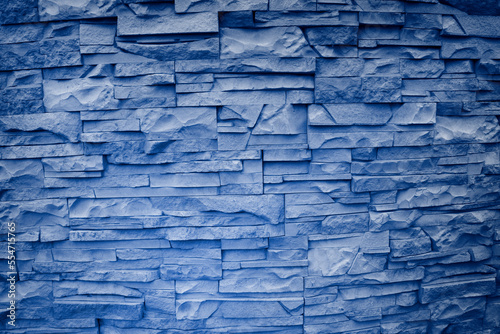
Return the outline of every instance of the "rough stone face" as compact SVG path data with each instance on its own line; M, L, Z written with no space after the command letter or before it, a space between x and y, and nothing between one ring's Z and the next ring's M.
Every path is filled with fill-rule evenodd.
M500 14L500 6L493 1L489 0L485 0L477 2L474 2L470 0L463 1L453 0L439 0L439 2L449 5L469 14L478 15L496 15Z
M349 58L329 59L325 59L321 58L317 60L317 67L316 71L318 77L340 77L347 76L349 77L360 76L363 70L364 66L364 60L356 58Z
M432 103L405 103L400 106L392 106L393 112L393 116L391 119L391 123L402 125L419 124L434 124L436 121L436 104Z
M77 113L58 112L56 113L49 113L25 115L19 115L3 117L0 121L0 130L7 134L10 131L23 131L27 132L42 131L47 131L65 138L70 142L77 142L79 137L80 129L80 121Z
M204 138L216 138L216 112L215 108L171 108L173 109L155 110L149 111L141 120L141 131L145 133L159 136L156 138L173 139Z
M313 45L356 45L357 35L358 29L355 27L319 27L317 28L307 28L305 31L308 41Z
M0 70L4 71L11 70L50 68L64 66L72 66L81 65L81 54L74 48L78 47L78 40L70 40L67 42L69 50L58 51L58 48L53 48L48 45L45 48L42 43L38 42L23 43L11 45L0 45Z
M217 58L219 53L218 39L214 38L205 38L201 39L189 40L185 42L166 43L148 44L128 42L117 42L117 47L125 51L126 52L141 56L141 60L153 59L154 60L165 61L181 59L196 59Z
M420 60L410 60L402 59L400 61L401 73L404 78L436 78L440 76L443 72L445 68L444 62L441 60L428 59Z
M306 123L306 116L304 110L290 105L279 106L265 105L255 126L252 131L252 134L256 135L275 134L291 135L305 133Z
M181 0L175 2L175 9L177 13L194 12L215 12L219 11L223 12L259 10L267 10L268 6L268 0L253 0L247 1L217 0L213 1L201 0Z
M162 265L160 269L161 278L165 280L220 280L222 277L222 269L221 264L213 264L194 263L190 264L185 264L179 265L175 264L169 265Z
M4 5L0 11L0 24L12 24L21 23L34 22L38 21L38 15L36 1L34 0L22 1L24 0L18 0L14 1L10 1Z
M388 132L352 132L348 135L349 132L329 133L315 132L310 131L308 134L308 138L309 144L311 149L346 148L375 147L381 147L392 146L393 140L393 135Z
M436 128L437 132L435 138L435 143L459 143L494 142L500 137L500 126L495 116L476 116L474 117L461 118L457 117L437 117Z
M494 279L488 278L487 279L469 280L465 280L461 281L457 280L443 283L423 285L419 293L419 300L424 304L431 302L449 299L450 296L465 297L474 297L487 295L491 293L495 290L495 283Z
M378 105L352 104L325 104L323 105L332 118L334 123L333 125L385 125L391 117L392 113L389 106L380 104Z
M316 55L307 42L301 30L296 27L278 27L276 28L270 28L254 30L232 29L225 28L221 29L221 58L235 58L258 57L274 56L283 57L311 57Z
M375 102L380 103L401 102L401 80L396 78L395 80L391 78L382 78L368 79L364 81L360 78L316 78L315 102L320 103L366 103Z
M443 31L443 35L458 36L475 36L497 38L500 36L500 30L497 28L500 22L498 17L494 16L486 16L458 15L453 17L449 16L445 16L444 22L446 27Z
M43 184L43 168L39 161L35 160L5 160L0 163L0 181L3 189L14 189L17 187L31 187Z
M93 0L72 2L69 3L63 0L39 0L39 9L40 20L45 21L50 21L76 19L106 17L115 16L115 9L119 2L115 0L106 2L102 2L97 0Z
M167 4L152 5L130 4L130 8L122 7L117 11L118 19L118 23L117 32L118 36L141 35L192 33L209 33L218 31L218 21L216 13L205 12L190 14L176 14L173 5Z
M224 279L219 282L219 291L225 293L246 293L253 292L251 293L268 292L292 292L303 291L303 283L302 278L296 277L295 278L285 279L262 279L256 278L234 279Z
M497 45L495 40L480 39L471 37L458 42L452 39L447 39L443 41L443 46L441 52L442 58L447 59L479 59L484 57L487 58L497 58L498 54Z
M106 80L97 79L81 80L70 80L58 81L52 80L44 82L44 105L50 111L69 111L92 110L104 110L117 109L118 105L118 101L114 97L114 90L112 85Z
M81 300L68 298L54 301L54 310L60 315L65 315L71 319L84 319L88 317L96 317L106 319L113 319L118 320L133 319L137 320L142 317L143 309L143 303L142 299L121 299L107 301L103 298L86 298Z

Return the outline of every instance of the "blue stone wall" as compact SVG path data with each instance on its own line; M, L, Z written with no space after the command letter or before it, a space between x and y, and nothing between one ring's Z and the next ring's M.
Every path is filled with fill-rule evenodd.
M0 197L2 284L0 294L1 333L177 334L182 333L500 333L500 263L500 7L497 1L415 0L74 0L11 0L2 2L0 34ZM16 222L17 290L16 328L7 325L7 223Z

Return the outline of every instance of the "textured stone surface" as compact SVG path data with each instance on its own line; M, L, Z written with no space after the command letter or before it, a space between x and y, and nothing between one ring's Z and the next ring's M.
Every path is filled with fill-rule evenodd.
M0 24L13 24L18 23L37 22L38 20L37 1L33 0L23 1L25 0L16 0L14 1L10 1L4 4L0 10Z
M454 117L439 117L436 123L436 128L437 132L435 138L435 143L450 142L458 143L481 142L493 142L497 141L500 135L500 126L495 116L477 116L475 117L464 118Z
M268 4L268 0L245 0L247 1L240 0L236 1L232 0L182 0L178 1L175 1L175 9L177 13L194 12L213 12L220 11L224 12L239 11L262 10L267 10Z
M69 111L92 110L102 110L117 109L118 105L118 101L114 97L114 90L112 85L106 80L96 79L82 80L74 79L76 80L47 81L44 85L44 104L48 111Z
M91 18L108 17L115 16L115 9L119 1L114 0L105 2L103 2L96 0L92 0L69 2L62 0L39 0L38 9L41 21L50 21L74 19Z
M315 56L314 52L307 42L301 30L297 27L279 27L275 28L269 28L256 30L230 29L221 29L221 58L235 58L258 57L272 56L285 57L302 57Z
M218 39L214 38L205 38L201 39L197 39L170 43L145 43L123 42L117 41L117 47L128 53L131 53L141 57L138 59L145 60L158 60L162 61L182 59L197 59L216 58L219 52Z
M152 135L156 134L156 138L169 139L208 138L216 138L216 110L213 108L172 108L174 109L154 110L148 111L141 120L141 131Z
M130 4L130 8L120 7L117 13L118 17L118 23L117 32L118 36L139 35L169 34L188 33L209 33L218 31L218 24L216 13L204 12L193 14L176 14L173 5L167 4L150 5L134 4Z
M0 7L0 224L4 269L16 274L16 323L0 322L1 333L288 333L349 333L356 334L407 333L500 333L499 299L500 241L500 11L496 0L410 0L10 0ZM7 284L1 305L9 306ZM15 237L15 255L7 247Z

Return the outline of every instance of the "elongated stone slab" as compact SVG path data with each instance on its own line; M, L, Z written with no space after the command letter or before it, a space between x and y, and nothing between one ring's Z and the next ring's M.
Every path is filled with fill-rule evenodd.
M335 125L382 125L387 123L392 116L392 112L390 106L382 104L373 105L371 104L324 104L323 106L331 116Z
M96 0L92 0L84 2L77 2L69 3L62 0L41 0L39 3L39 9L40 19L43 21L50 21L70 19L95 18L100 17L107 17L114 16L116 4L120 3L116 0L114 0L104 3L102 3Z
M420 302L426 304L432 302L449 299L451 296L472 297L483 296L492 293L495 289L495 282L494 278L482 278L484 279L468 280L448 280L449 282L422 285L419 295Z
M157 110L152 110L145 115L141 120L141 131L145 133L156 134L161 134L161 138L176 139L203 138L207 138L216 139L216 108L204 107L199 108L176 108Z
M67 81L51 80L44 82L44 104L48 111L70 111L93 110L112 110L118 108L118 101L114 97L114 89L111 83L105 79L84 79L82 80L76 79Z
M297 27L278 27L256 30L240 29L233 29L225 28L221 29L221 58L235 58L258 57L274 56L283 57L312 57L316 55L307 42L301 30Z
M206 12L221 12L244 11L267 10L268 6L268 0L216 0L179 0L175 2L175 9L177 13Z
M183 14L177 14L172 4L150 4L146 5L140 4L130 4L130 9L125 7L120 7L117 11L118 21L117 32L118 36L168 34L191 33L209 33L218 32L218 18L216 13L207 12Z
M283 197L278 195L265 195L263 196L212 196L187 198L183 197L169 197L125 199L81 199L71 200L69 204L71 218L101 217L122 216L159 216L164 213L173 212L210 212L215 211L222 214L235 213L245 213L251 216L256 216L260 219L266 220L272 223L277 223L283 220Z
M456 15L454 16L444 16L443 22L444 24L443 35L452 36L472 36L494 38L500 38L500 20L497 16L475 15Z
M147 43L149 44L120 41L117 42L117 47L129 53L142 57L141 60L144 61L150 59L164 61L192 59L211 59L219 57L219 38L197 38L197 39L172 43Z
M225 293L247 293L266 292L270 293L275 292L290 292L303 291L303 279L299 277L288 279L275 279L271 280L269 279L249 278L243 279L222 279L219 284L219 291Z
M176 72L199 73L216 73L227 72L231 73L244 72L255 72L282 73L313 73L315 70L315 57L295 58L267 57L255 57L255 58L208 60L184 60L176 61L175 66Z

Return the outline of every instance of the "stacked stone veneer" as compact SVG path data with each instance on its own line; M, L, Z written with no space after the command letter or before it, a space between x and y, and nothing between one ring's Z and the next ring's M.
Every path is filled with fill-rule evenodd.
M189 333L500 333L499 269L500 265L500 15L497 1L377 0L195 0L158 1L126 0L11 0L2 2L0 34L0 181L2 284L2 330L11 333ZM15 331L6 324L7 223L14 221L17 227L17 315Z

